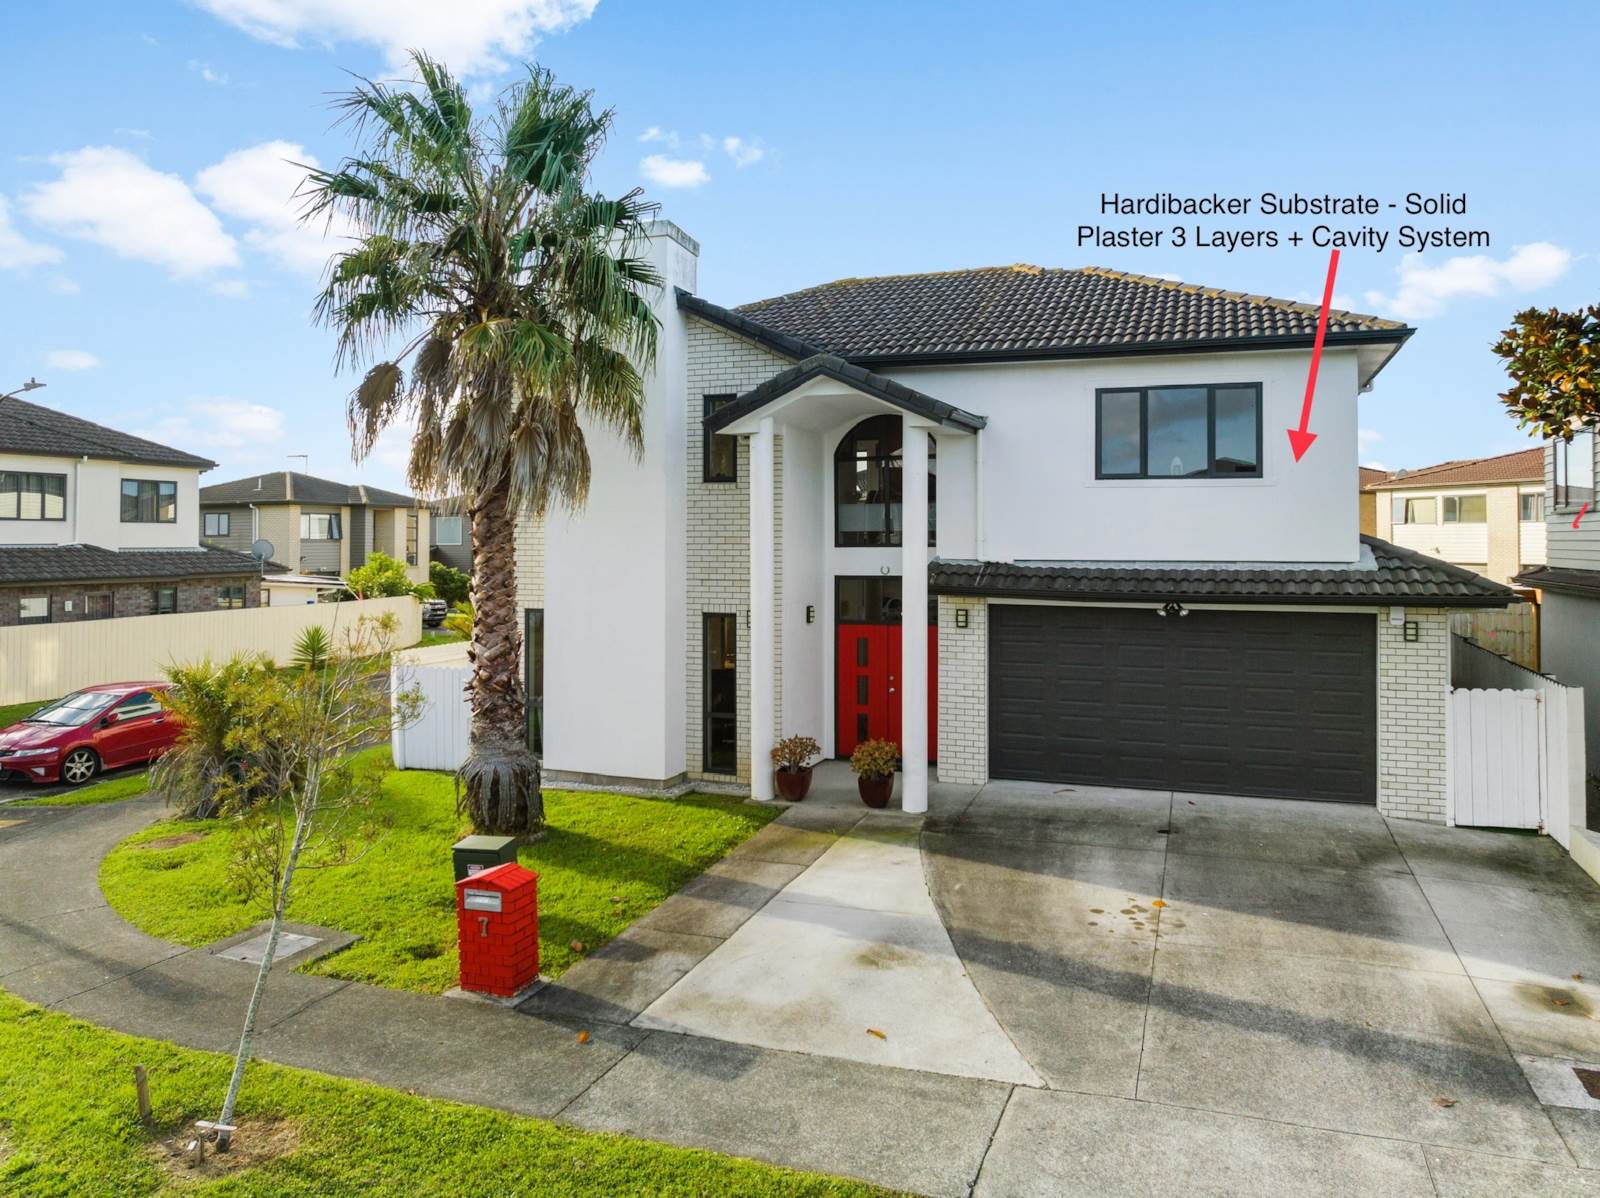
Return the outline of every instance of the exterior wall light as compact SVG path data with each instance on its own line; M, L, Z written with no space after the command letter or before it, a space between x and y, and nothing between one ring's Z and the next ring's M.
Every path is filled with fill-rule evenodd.
M1185 617L1189 614L1188 610L1184 608L1182 604L1175 601L1168 601L1158 610L1156 614L1162 617L1176 615L1181 617Z
M815 606L807 604L805 610L805 621L807 625L815 623Z
M963 630L969 626L969 610L964 609L957 609L955 613L955 626Z
M1418 621L1412 620L1405 620L1403 626L1403 640L1406 642L1419 642L1419 625Z

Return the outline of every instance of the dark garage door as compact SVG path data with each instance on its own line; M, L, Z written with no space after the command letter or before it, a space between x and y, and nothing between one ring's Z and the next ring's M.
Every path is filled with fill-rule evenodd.
M1376 624L1373 615L1204 611L1161 617L1152 608L1112 609L992 604L989 609L989 775L999 778L1375 803L1376 789Z

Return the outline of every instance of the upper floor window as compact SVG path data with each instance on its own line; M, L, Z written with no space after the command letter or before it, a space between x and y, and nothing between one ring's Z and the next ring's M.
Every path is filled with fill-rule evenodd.
M1393 500L1392 516L1394 524L1437 524L1437 501L1433 498L1403 498L1397 495Z
M1536 493L1525 493L1520 495L1520 520L1524 522L1541 522L1544 517L1544 510L1543 495Z
M121 521L125 523L176 523L176 482L151 480L123 479L121 486Z
M61 475L0 471L0 519L25 520L65 520L65 503L66 475Z
M1595 495L1595 465L1596 431L1592 426L1576 431L1570 442L1557 439L1552 442L1554 472L1553 501L1556 509L1575 509L1586 503L1593 503Z
M315 540L338 540L342 539L340 514L336 513L302 513L300 517L300 537L302 541Z
M1482 524L1486 522L1486 495L1470 495L1454 496L1444 496L1442 503L1443 523Z
M460 516L436 516L432 522L434 544L442 546L460 546L463 542L463 533L464 518Z
M737 482L737 436L722 434L711 434L704 437L703 456L703 482ZM735 394L708 394L703 397L703 415L708 417L735 399Z
M1097 390L1097 479L1261 477L1261 418L1262 392L1260 384L1232 384Z
M231 513L225 512L205 512L203 516L203 535L209 537L225 537L230 535L231 521Z
M834 455L835 497L835 545L840 547L897 546L902 544L903 504L902 453L902 418L885 414L861 421L842 439ZM929 434L928 514L928 545L935 544L936 514L936 441Z

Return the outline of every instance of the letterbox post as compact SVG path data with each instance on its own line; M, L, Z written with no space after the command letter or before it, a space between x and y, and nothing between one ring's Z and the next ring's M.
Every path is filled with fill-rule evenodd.
M456 884L461 990L512 998L537 979L539 962L537 910L537 875L512 861L459 880Z

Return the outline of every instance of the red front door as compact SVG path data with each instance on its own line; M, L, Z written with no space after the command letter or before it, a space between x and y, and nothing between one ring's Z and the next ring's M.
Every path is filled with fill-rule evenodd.
M898 624L840 624L837 629L836 753L847 757L862 740L885 739L900 744L902 716L901 677L902 626ZM928 629L928 747L930 761L936 760L937 698L937 628L931 624Z

